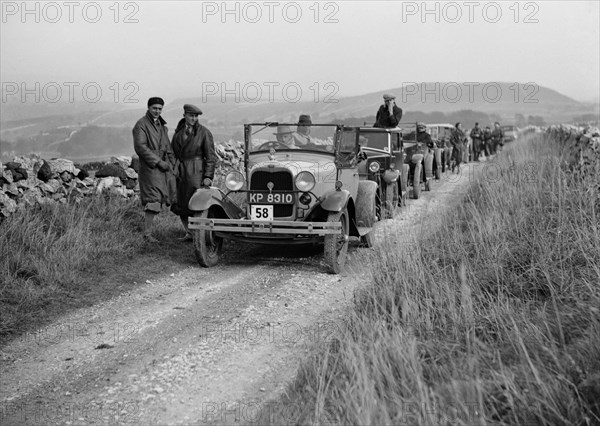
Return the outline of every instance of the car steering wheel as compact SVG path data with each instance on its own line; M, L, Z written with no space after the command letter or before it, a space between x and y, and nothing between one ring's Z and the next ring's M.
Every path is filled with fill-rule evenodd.
M259 146L257 150L263 150L272 148L275 149L289 149L291 148L287 145L281 142L277 141L269 141Z

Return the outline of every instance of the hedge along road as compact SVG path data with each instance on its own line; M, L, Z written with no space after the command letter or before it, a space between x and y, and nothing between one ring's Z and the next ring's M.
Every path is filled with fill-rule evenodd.
M343 318L352 301L354 289L370 283L370 272L364 257L369 249L351 245L346 271L340 275L329 275L322 256L298 247L261 246L225 243L227 254L218 266L208 269L192 266L148 283L142 287L97 305L79 310L40 330L22 336L2 349L0 388L2 424L97 423L185 424L190 423L248 423L255 419L261 403L275 399L294 377L299 362L313 344L325 344L344 327ZM380 223L376 229L378 241L391 229L404 237L426 223L429 231L443 211L458 202L474 176L483 170L472 163L463 167L460 176L447 174L433 184L432 192L421 192L421 199L409 201L394 219ZM272 411L286 407L261 407Z

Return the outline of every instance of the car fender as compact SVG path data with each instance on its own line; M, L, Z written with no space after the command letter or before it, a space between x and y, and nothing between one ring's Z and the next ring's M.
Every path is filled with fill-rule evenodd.
M422 154L414 154L411 159L411 162L416 165L417 164L423 161L424 155Z
M213 187L208 188L200 188L196 190L190 199L188 206L189 210L194 211L204 211L215 205L220 206L230 218L240 218L245 216L244 211L229 199L225 195L220 189Z
M383 179L387 184L391 184L397 181L400 175L400 174L399 170L386 170L383 174Z
M331 212L339 212L343 210L346 206L350 197L350 191L343 189L339 190L335 190L328 192L324 194L322 202L320 204L323 210Z

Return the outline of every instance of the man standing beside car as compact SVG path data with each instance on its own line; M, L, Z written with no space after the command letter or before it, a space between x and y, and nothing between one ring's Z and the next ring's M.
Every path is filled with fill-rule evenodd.
M492 141L491 130L489 126L486 126L485 130L483 132L483 144L484 146L486 159L488 159L492 154Z
M451 136L451 142L453 147L452 156L455 161L452 166L452 171L453 173L455 168L459 168L457 173L460 173L460 165L463 159L466 139L466 137L462 129L462 126L460 122L457 122Z
M144 209L144 238L149 242L155 243L159 241L151 235L153 222L156 215L161 212L162 208L171 204L174 200L174 177L172 173L172 168L174 161L173 152L169 143L166 121L160 116L164 105L164 100L158 96L149 99L147 105L148 109L144 117L140 118L132 129L134 148L140 160L138 178L141 202Z
M475 127L471 130L470 135L472 142L473 147L474 161L479 161L479 158L481 151L483 137L483 133L480 127L478 122L476 122Z
M402 117L403 111L395 103L395 95L385 94L383 96L384 101L384 105L381 105L376 115L376 121L373 127L380 128L392 128L397 127Z
M504 133L500 126L499 122L495 122L494 125L494 129L491 134L494 148L494 153L496 153L498 149L498 145L499 146L501 151L504 144Z
M188 208L189 201L196 190L203 186L211 187L217 161L212 133L198 122L198 116L203 113L198 107L190 104L185 104L183 117L179 122L171 143L175 157L178 162L176 173L177 177L177 203L173 205L172 210L175 214L179 215L186 232L180 240L189 242L193 239L188 226L188 220L192 213Z

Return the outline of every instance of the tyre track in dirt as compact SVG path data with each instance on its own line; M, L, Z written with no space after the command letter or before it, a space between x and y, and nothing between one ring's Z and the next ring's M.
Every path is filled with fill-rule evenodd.
M240 404L258 404L275 399L293 378L300 360L313 344L326 344L332 336L344 327L344 316L353 299L354 290L370 282L370 273L364 259L369 249L352 247L346 271L340 275L328 275L321 254L313 255L306 249L294 247L272 247L226 244L230 253L218 267L209 269L190 267L148 283L143 287L95 306L79 310L34 334L23 335L2 349L2 374L0 390L2 424L107 424L136 422L142 424L204 424L210 410L210 423L248 423L239 412ZM420 200L410 200L395 219L377 224L377 237L392 231L404 236L417 230L426 222L429 229L444 210L455 204L468 185L467 164L460 178L443 178L433 186L432 192L422 192ZM104 344L106 349L94 349Z

